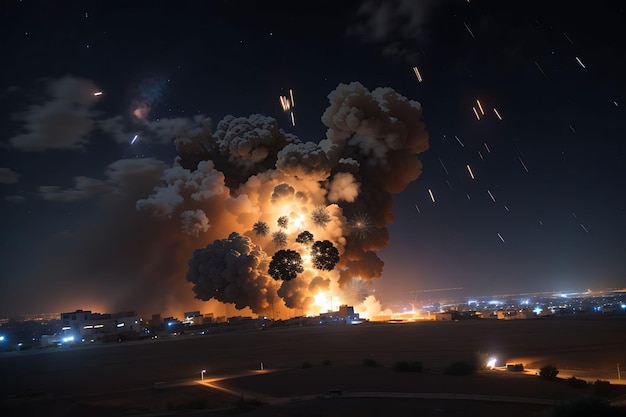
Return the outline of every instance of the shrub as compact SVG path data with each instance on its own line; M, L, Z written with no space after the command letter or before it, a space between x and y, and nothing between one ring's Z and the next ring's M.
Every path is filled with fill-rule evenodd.
M399 361L401 362L396 362L393 367L393 370L397 372L420 372L423 370L423 366L421 362L417 361L413 362L403 361Z
M367 358L363 360L363 366L368 367L375 367L379 366L378 362L376 360L369 358Z
M462 360L451 363L448 367L444 369L444 374L449 375L455 375L462 376L469 375L474 373L476 369L474 365L471 361Z
M568 381L568 385L574 388L584 388L587 386L587 382L585 380L579 379L578 379L574 376L566 380Z
M310 362L306 361L302 363L302 367L303 369L310 368L311 368L312 364Z
M550 364L544 366L540 369L539 376L544 379L548 379L552 380L556 379L557 376L559 372L557 368Z
M598 380L597 379L594 383L594 391L596 395L603 396L609 395L612 389L610 381Z

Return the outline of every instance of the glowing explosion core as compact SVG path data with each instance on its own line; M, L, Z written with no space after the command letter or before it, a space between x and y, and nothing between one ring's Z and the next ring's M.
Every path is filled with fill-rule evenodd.
M382 274L383 263L375 251L389 245L387 226L392 220L392 194L400 192L420 175L422 166L416 155L428 149L428 137L422 119L421 105L398 94L390 88L379 88L370 92L357 81L347 85L341 84L329 95L330 105L323 114L322 121L328 128L325 138L318 143L304 142L279 128L276 119L259 115L242 118L226 116L212 133L209 121L196 119L196 125L174 141L179 155L173 167L166 171L163 186L157 187L152 195L137 202L138 209L147 210L162 218L180 218L181 226L186 233L212 243L193 251L186 277L198 299L233 303L238 310L248 307L257 314L266 315L276 308L296 309L306 314L318 314L345 303L353 304L364 317L381 306L367 291L367 281Z

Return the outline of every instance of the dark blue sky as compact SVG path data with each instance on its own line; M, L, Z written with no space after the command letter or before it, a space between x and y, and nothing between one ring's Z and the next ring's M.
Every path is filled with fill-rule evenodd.
M3 1L0 29L6 44L0 90L0 176L3 262L0 271L0 316L80 308L135 309L145 313L182 308L193 295L183 273L192 249L211 243L201 238L182 244L178 238L157 247L158 229L172 227L142 214L142 224L133 230L138 213L130 199L147 198L155 184L138 176L116 181L104 171L117 160L154 158L154 170L171 166L177 154L172 139L160 137L131 116L140 103L150 103L146 122L204 114L216 125L225 115L245 116L258 113L276 118L281 128L305 141L320 142L327 130L320 120L328 104L327 95L341 83L359 82L371 90L383 86L421 104L431 147L420 156L424 173L395 196L389 246L377 252L385 264L383 274L371 284L383 306L406 303L425 290L463 286L463 290L435 293L439 297L625 287L626 179L625 113L626 15L620 1L529 2L465 1L399 1L391 3L371 1L297 3L232 0L215 2L74 2L58 5L42 1ZM103 91L97 102L67 104L62 80L78 79ZM294 90L296 127L281 110L278 96L286 94ZM81 117L45 124L37 115L60 108ZM120 116L114 125L124 132L88 127L84 135L75 134L85 120L97 123ZM161 277L144 270L156 258L172 258ZM68 198L78 176L101 181ZM133 194L111 193L107 186L123 188L135 180ZM483 104L485 115L478 121L471 107ZM20 143L20 134L30 134L36 145ZM417 66L425 80L418 82L412 67ZM82 142L63 141L62 135L81 138ZM63 89L62 98L56 98L50 88ZM135 145L129 143L135 133L142 135ZM177 254L162 251L171 244Z

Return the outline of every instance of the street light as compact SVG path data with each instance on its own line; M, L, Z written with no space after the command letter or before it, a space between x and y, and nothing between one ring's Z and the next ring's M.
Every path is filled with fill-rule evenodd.
M201 380L205 379L204 378L204 374L206 371L204 368L201 372Z

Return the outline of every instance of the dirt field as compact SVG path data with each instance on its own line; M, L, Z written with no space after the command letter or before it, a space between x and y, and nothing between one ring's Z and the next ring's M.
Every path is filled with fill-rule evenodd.
M200 370L207 369L206 378L247 372L267 366L283 371L223 381L219 383L235 392L256 393L259 397L284 398L288 403L281 410L291 409L294 414L266 414L271 415L352 415L347 412L370 400L342 398L335 403L338 407L348 404L344 414L326 414L323 410L331 400L289 402L294 397L320 395L333 388L348 392L360 391L476 394L564 400L591 393L577 391L563 384L540 381L535 377L495 371L464 377L442 375L440 370L452 361L468 358L476 349L497 356L501 363L523 361L526 367L554 363L558 368L590 373L602 379L615 378L616 363L626 364L626 319L621 317L588 317L524 321L489 321L429 322L410 324L366 324L351 326L278 328L261 331L229 332L206 336L186 336L164 340L81 347L42 352L31 351L0 354L0 394L6 411L2 415L44 408L49 416L134 414L204 405L193 402L203 397L207 408L219 408L231 400L221 394L195 386L174 386L200 379ZM407 404L406 415L418 404L432 404L421 415L454 408L450 401L383 399L372 399L382 404ZM427 370L420 374L395 373L391 368L394 362L403 361L422 361ZM528 416L546 407L508 404L510 410L525 410ZM365 358L375 360L381 367L369 368L361 366ZM322 408L318 414L301 414L318 404ZM154 390L155 383L163 383L168 389ZM249 414L264 413L265 406ZM302 369L303 362L311 363L311 368ZM499 409L507 404L485 405ZM474 400L473 407L483 403Z

